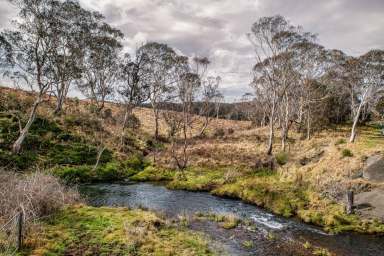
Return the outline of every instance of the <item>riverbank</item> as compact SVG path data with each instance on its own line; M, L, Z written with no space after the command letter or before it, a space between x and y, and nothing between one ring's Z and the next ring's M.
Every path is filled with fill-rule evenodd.
M384 224L376 219L362 219L356 214L346 214L344 206L338 203L321 196L312 189L309 183L301 182L293 182L284 178L276 172L265 170L254 171L252 170L242 170L231 168L222 168L210 169L197 167L187 169L182 175L180 172L162 168L156 168L151 166L131 177L131 180L140 181L166 181L169 189L179 189L193 191L206 191L219 196L235 198L264 208L276 214L286 217L291 217L296 216L305 222L317 225L323 227L325 231L332 233L349 232L355 232L373 234L384 233Z
M139 209L115 208L102 207L98 208L82 205L68 207L42 222L38 232L35 232L25 240L26 248L22 255L33 255L35 256L46 255L148 255L215 255L209 248L209 240L204 234L192 231L175 222L172 222L159 216L152 212Z

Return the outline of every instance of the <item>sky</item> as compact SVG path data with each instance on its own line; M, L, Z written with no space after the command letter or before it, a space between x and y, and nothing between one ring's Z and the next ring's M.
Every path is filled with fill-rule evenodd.
M210 75L219 75L222 79L221 90L228 101L238 100L244 93L253 91L249 85L251 78L251 68L255 62L253 49L246 35L250 30L253 23L261 17L279 14L285 16L293 25L301 25L305 31L318 34L319 43L329 49L339 49L350 55L357 56L374 48L384 49L384 0L195 0L191 1L185 0L79 0L83 7L101 12L109 23L120 29L125 35L124 44L125 50L132 53L138 47L147 41L155 41L168 44L182 54L189 56L207 56L211 62L209 69ZM6 0L0 0L0 28L6 28L11 26L10 22L15 15L16 11Z

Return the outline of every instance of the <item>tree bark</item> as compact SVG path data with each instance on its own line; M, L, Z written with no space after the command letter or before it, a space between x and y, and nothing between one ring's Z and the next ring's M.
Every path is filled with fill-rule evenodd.
M361 109L361 105L363 104L360 104L358 110L354 119L351 131L351 133L350 137L349 142L352 143L355 141L356 135L356 131L357 125L360 115Z
M351 135L349 141L351 143L353 143L355 140L356 136L356 132L357 124L359 120L361 111L362 108L365 103L365 99L368 92L369 88L367 88L363 95L360 103L356 113L354 119L351 131Z
M93 168L93 170L96 170L98 166L102 155L106 148L105 146L102 146L98 153L96 162Z
M40 94L34 103L28 120L26 125L25 126L21 131L19 136L12 146L12 151L15 155L16 154L20 153L21 147L28 133L31 126L35 119L38 107L41 102L42 98L42 97Z
M125 131L127 124L127 122L129 117L132 113L133 109L131 106L127 106L126 109L123 122L122 126L122 130L120 138L120 146L122 147L124 143L124 137Z
M155 139L157 139L159 138L159 115L157 109L155 112L155 135L154 133Z
M311 117L310 110L308 107L307 116L307 140L310 140L311 136Z
M273 148L274 130L274 124L275 108L276 102L275 104L275 99L273 99L272 107L271 112L269 123L269 138L268 142L267 153L268 155L272 155Z

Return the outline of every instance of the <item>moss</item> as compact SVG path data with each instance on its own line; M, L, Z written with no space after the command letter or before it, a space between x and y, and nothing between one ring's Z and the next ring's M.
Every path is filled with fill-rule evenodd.
M139 172L130 178L131 180L136 181L168 181L173 179L175 175L174 171L162 168L155 167L151 165L145 167L143 171Z
M224 169L214 169L200 168L196 167L194 168L192 167L184 171L184 173L179 172L175 177L167 186L172 189L181 189L195 191L210 191L214 189L220 185L225 183L224 177L225 171Z
M52 217L43 223L42 231L39 236L35 236L27 237L26 241L27 249L34 255L214 255L208 248L208 243L204 237L198 233L194 233L184 228L165 225L165 221L154 214L143 210L130 210L123 208L97 208L81 206L66 209Z

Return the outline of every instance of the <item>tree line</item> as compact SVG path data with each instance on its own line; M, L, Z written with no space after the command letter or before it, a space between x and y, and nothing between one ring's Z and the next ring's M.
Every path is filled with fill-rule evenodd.
M211 118L212 101L223 98L219 91L220 78L207 76L207 71L210 61L205 57L190 58L176 53L174 49L164 43L149 42L136 49L133 55L124 52L122 43L124 36L121 31L106 23L103 14L82 8L77 0L11 0L18 9L18 18L14 22L14 30L3 30L0 35L0 57L2 73L18 84L26 85L37 94L27 122L20 130L19 136L12 146L13 153L19 153L30 128L35 119L39 107L48 94L56 96L56 104L53 114L60 115L69 91L78 90L90 100L97 116L101 116L107 101L114 100L124 106L125 112L121 134L121 144L123 144L124 133L134 109L145 102L151 106L155 123L155 138L159 138L159 119L164 118L169 126L171 139L176 147L176 135L182 134L184 141L183 146L187 146L187 130L191 128L194 119L191 114L192 107L197 98L202 103L199 113L205 120L200 132L204 132ZM177 103L179 112L172 114L162 114L161 107L165 102ZM174 154L180 168L186 166L186 153L179 157ZM99 156L106 149L101 137Z
M203 117L203 124L198 128L200 136L204 134L209 123L214 117L218 118L224 97L219 90L221 78L208 76L209 59L205 57L190 58L179 54L165 43L149 42L137 48L133 54L126 53L122 44L124 37L123 33L106 22L102 14L82 8L77 0L10 0L19 10L13 30L3 30L0 35L0 67L3 74L17 83L26 85L35 92L36 97L27 122L20 130L19 136L12 146L13 153L19 153L30 128L35 119L39 107L47 94L56 96L56 105L52 112L57 115L63 113L63 106L69 92L77 89L90 100L97 116L101 116L107 101L118 101L124 108L124 118L121 125L121 136L120 145L124 145L124 135L134 109L145 103L151 106L155 125L154 138L159 139L159 120L164 120L167 125L174 159L180 169L184 169L189 161L187 151L191 129L196 122L196 113ZM317 42L317 36L291 24L283 16L261 17L253 24L248 37L255 51L252 86L254 94L245 96L242 102L234 105L239 111L238 117L250 119L255 123L269 128L267 153L272 154L276 128L280 129L282 150L285 150L290 129L295 128L309 139L316 129L352 120L350 143L356 139L358 122L368 120L373 115L383 116L384 94L383 84L384 76L384 51L372 50L359 57L351 57L339 50L327 50ZM105 148L104 143L100 140L100 156ZM177 111L160 111L165 107Z
M382 107L384 100L384 51L377 49L371 50L359 57L351 57L339 50L333 50L326 49L317 42L317 35L304 31L302 27L293 25L282 16L278 15L270 17L263 17L253 24L248 37L254 48L256 60L253 69L253 80L251 85L254 89L254 99L247 103L252 106L253 119L259 122L261 126L268 125L269 129L269 136L267 153L272 154L276 125L280 128L282 150L285 150L289 130L295 126L299 132L304 132L309 140L315 128L323 128L333 124L338 124L352 120L350 139L350 143L355 141L359 121L367 121L375 114L382 119L384 113Z

